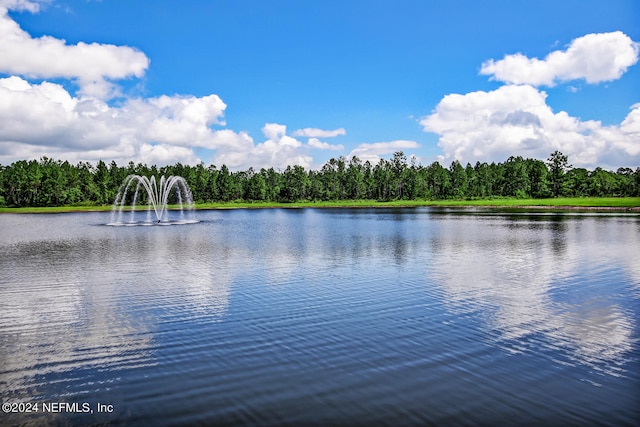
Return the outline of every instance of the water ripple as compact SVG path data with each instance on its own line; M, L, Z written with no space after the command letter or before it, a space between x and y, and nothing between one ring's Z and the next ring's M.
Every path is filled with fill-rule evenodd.
M54 216L47 228L48 217L32 217L34 233L26 231L23 217L15 218L23 236L5 223L0 248L0 398L19 401L111 402L118 411L100 418L62 414L39 417L10 417L9 423L168 425L204 424L247 425L318 424L417 425L498 425L502 423L584 425L607 420L616 425L632 424L640 415L634 391L640 382L638 334L640 266L633 254L640 238L636 220L613 217L508 216L492 213L474 215L428 210L330 210L201 212L200 222L186 227L99 227L106 222L101 214Z

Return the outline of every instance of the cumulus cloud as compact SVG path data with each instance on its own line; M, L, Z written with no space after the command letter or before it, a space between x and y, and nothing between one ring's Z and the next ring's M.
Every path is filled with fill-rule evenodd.
M530 58L520 53L506 56L497 62L492 59L482 64L480 75L490 75L492 79L513 84L528 84L536 86L544 85L550 87L554 86L560 82L583 79L588 83L595 83L619 79L624 72L638 61L640 46L624 33L617 32L588 34L573 40L566 50L560 50L552 52L544 59Z
M230 129L212 129L212 125L225 125L223 118L226 105L217 95L199 96L167 96L127 99L121 106L112 106L99 99L72 96L62 85L48 82L33 84L17 76L0 79L0 147L0 164L8 164L15 160L45 156L78 161L116 160L119 164L131 161L158 165L174 163L195 164L203 160L196 155L194 149L200 148L214 151L213 163L220 165L226 163L230 168L271 167L283 168L289 165L311 166L312 158L305 153L308 147L327 149L343 149L316 140L307 146L291 136L286 135L286 125L267 123L262 130L267 140L257 145L246 132L236 132Z
M118 89L111 81L131 77L142 77L149 64L149 59L141 52L131 47L92 43L88 44L82 42L70 46L63 40L47 36L33 38L8 16L7 7L37 10L38 3L19 1L5 2L4 8L0 6L0 72L9 74L20 75L30 78L62 78L76 80L80 87L80 94L105 99L118 95Z
M256 145L247 133L213 127L226 125L224 119L225 103L215 94L200 97L180 95L139 98L124 97L116 106L108 102L118 91L117 80L132 77L142 77L150 62L142 52L130 47L90 43L67 44L62 40L46 36L34 39L8 16L8 10L39 11L40 2L25 0L0 0L0 73L11 74L0 82L0 163L7 164L17 160L45 156L75 161L115 160L119 163L136 162L161 165L178 162L193 165L201 161L195 150L204 149L214 151L219 159L229 159L233 164L245 166L250 159L277 164L297 163L309 166L311 158L300 154L303 150L301 142L285 135L286 127L269 123L263 130L268 139L264 143ZM60 84L45 81L52 78L76 81L81 88L72 94ZM27 79L46 79L35 83Z
M314 138L310 138L308 141L308 145L309 147L321 150L332 150L339 151L344 150L344 146L341 144L331 144L318 140L320 139Z
M185 164L196 164L201 161L195 154L191 148L175 146L161 144L155 145L144 143L140 148L140 156L145 159L148 164L162 165L166 164L170 164L178 162Z
M512 155L545 159L553 150L559 150L568 155L575 166L588 167L600 166L614 169L620 166L636 167L640 162L640 104L633 105L629 114L619 125L605 126L597 120L582 120L563 111L555 113L546 101L547 94L533 86L545 85L551 87L560 82L583 79L589 84L618 79L631 66L638 62L640 46L621 31L611 33L589 34L572 41L567 49L552 52L545 59L529 58L521 54L508 55L502 60L484 62L480 73L510 84L488 92L480 91L463 94L451 94L444 97L431 114L422 118L420 123L425 131L440 135L438 144L444 152L441 161L458 160L462 162L488 161L502 161ZM568 91L575 92L579 89L570 85Z
M364 143L359 145L349 153L347 157L349 159L356 155L362 162L369 161L373 164L378 163L381 157L391 154L397 151L403 151L405 150L419 147L418 142L407 140L393 140L395 141L370 143Z
M315 128L306 128L302 129L299 129L293 132L292 135L300 137L321 138L327 138L334 137L342 135L346 135L346 131L344 128L340 128L333 130L326 130Z
M179 145L186 144L199 147L212 148L211 133L210 126L214 124L224 124L222 119L226 104L216 95L210 95L202 97L188 96L170 96L163 95L157 98L129 100L125 111L130 115L135 114L135 120L145 127L144 135L147 139L159 142Z
M181 162L191 164L201 161L194 153L193 148L204 148L214 150L240 150L252 147L253 141L245 132L237 133L228 129L214 130L211 125L225 123L222 119L226 105L217 95L211 95L202 97L184 96L127 99L121 106L115 107L95 98L85 98L73 96L60 85L48 82L33 84L17 76L0 79L0 150L0 162L7 163L23 158L36 158L44 155L69 159L93 161L103 159L125 162L132 160L147 163L164 163Z
M248 143L240 147L230 147L225 151L217 153L213 161L216 164L224 164L233 169L247 169L250 167L258 168L265 167L284 168L290 165L299 165L310 169L313 160L312 157L304 153L303 144L293 137L286 135L286 125L274 123L266 123L262 129L264 135L267 139L263 142L258 144Z
M556 114L546 102L547 94L529 85L507 85L490 92L481 91L464 94L451 94L444 97L432 113L419 121L424 130L440 135L438 146L442 148L446 163L455 159L464 162L503 160L513 155L543 159L557 148L569 156L574 166L609 166L614 168L623 165L632 166L640 164L640 104L636 104L622 123L617 126L604 126L598 121L583 121L562 111Z

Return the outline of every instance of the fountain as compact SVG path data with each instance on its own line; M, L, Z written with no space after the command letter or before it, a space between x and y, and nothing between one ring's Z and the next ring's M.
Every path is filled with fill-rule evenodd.
M155 176L148 177L133 174L127 176L120 187L113 205L112 214L112 219L109 225L151 225L155 224L166 225L194 223L199 221L184 218L185 211L192 211L194 207L191 191L185 179L179 176L171 176L167 178L163 175L158 182ZM171 195L178 206L179 218L178 220L168 218L168 204ZM140 201L144 203L146 197L146 219L142 221L136 221L136 204ZM126 200L130 200L130 221L123 221ZM155 212L155 220L151 217L151 212Z

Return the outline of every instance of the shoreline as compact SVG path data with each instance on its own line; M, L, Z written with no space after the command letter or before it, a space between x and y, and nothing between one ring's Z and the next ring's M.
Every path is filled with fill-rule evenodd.
M629 207L621 206L584 206L562 205L459 205L455 204L451 205L442 204L380 205L320 205L316 206L298 205L291 205L257 206L256 207L246 206L233 206L207 207L197 208L194 210L223 210L246 209L333 209L379 209L402 208L416 208L425 207L447 209L457 208L462 209L480 209L513 210L558 211L588 211L595 212L599 211L606 212L635 212L640 213L640 206L633 206Z
M499 199L477 200L443 200L433 201L415 200L380 202L370 200L329 202L310 202L288 203L256 202L203 203L195 205L195 210L259 209L264 209L345 208L349 209L364 208L407 208L422 207L476 209L480 208L495 209L518 210L572 212L578 211L597 212L617 212L640 213L640 196L631 198L569 198L547 199ZM27 214L52 213L108 212L114 208L111 204L102 206L79 206L0 208L0 214L4 213ZM139 206L136 210L147 211L147 206ZM178 207L169 206L169 210L174 210Z
M559 205L555 206L551 205L521 205L505 206L495 205L477 206L467 205L466 208L473 208L477 207L484 208L509 209L526 210L542 210L565 211L595 211L626 212L636 212L640 213L640 207L606 206L585 206ZM457 207L464 207L462 206L454 206Z

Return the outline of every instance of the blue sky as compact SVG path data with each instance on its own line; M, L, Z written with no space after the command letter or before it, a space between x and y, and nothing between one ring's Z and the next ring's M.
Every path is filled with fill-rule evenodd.
M227 164L233 169L299 164L318 168L331 157L354 155L373 162L400 149L425 164L438 160L447 165L452 161L503 161L512 154L545 159L555 148L567 153L574 166L640 167L640 67L638 61L640 34L640 3L636 1L353 1L174 1L0 0L0 164L43 155L75 161L141 161L149 164L186 163Z

